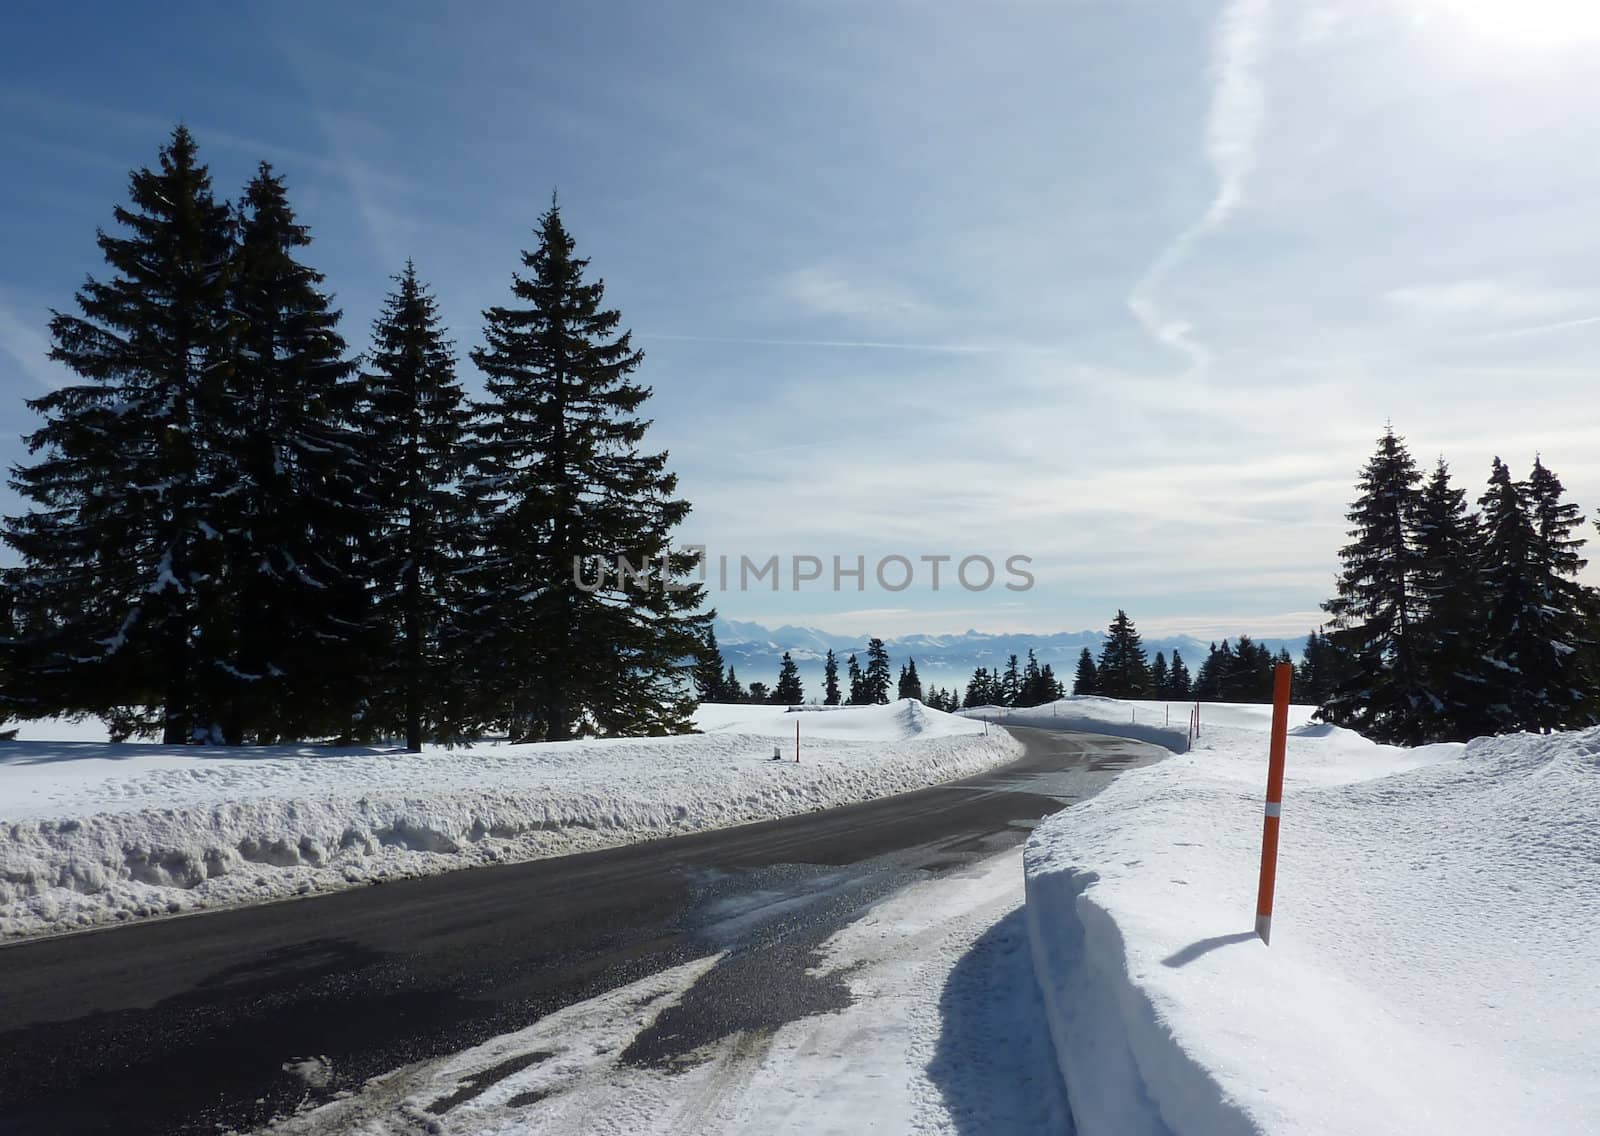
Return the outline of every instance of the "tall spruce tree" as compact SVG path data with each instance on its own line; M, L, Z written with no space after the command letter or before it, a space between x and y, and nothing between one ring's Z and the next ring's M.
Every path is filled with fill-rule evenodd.
M964 706L969 709L995 704L998 697L995 679L987 668L980 667L975 669L966 687Z
M1340 549L1342 568L1336 584L1336 596L1323 604L1333 630L1330 636L1347 662L1336 688L1321 709L1325 719L1355 729L1378 741L1416 745L1425 735L1423 708L1428 700L1422 686L1413 626L1417 616L1414 539L1421 475L1402 440L1389 427L1382 435L1358 482L1358 496L1348 514L1350 543Z
M228 295L235 333L227 407L227 438L238 454L240 481L226 496L225 550L232 691L213 714L228 743L371 732L369 662L386 647L366 587L372 535L386 523L377 494L383 474L373 466L379 447L353 427L362 391L338 328L340 313L321 289L323 276L295 258L311 241L307 228L295 219L283 183L265 162L245 189Z
M1576 506L1562 500L1564 490L1558 478L1537 460L1529 482L1513 482L1508 469L1496 457L1488 489L1481 500L1484 528L1483 554L1489 610L1487 660L1492 678L1487 704L1491 728L1542 731L1590 724L1589 705L1592 695L1582 667L1586 657L1588 600L1575 578L1585 563L1581 556L1582 539L1572 535L1582 521Z
M864 676L864 689L867 702L871 704L886 704L889 700L892 676L889 657L883 639L873 637L869 642L867 652L867 664Z
M1027 661L1024 665L1018 704L1025 707L1038 706L1049 699L1044 686L1043 674L1034 651L1031 647L1028 651Z
M18 696L19 686L16 680L17 632L14 611L14 590L11 580L12 573L0 569L0 727L23 705ZM0 741L13 735L15 731L0 731Z
M868 695L865 677L857 658L856 654L852 653L848 656L847 663L848 697L847 704L852 706L868 704L871 700Z
M456 652L456 633L465 601L460 584L468 529L460 486L463 438L468 417L463 390L456 377L454 354L435 301L408 260L374 325L361 417L380 519L370 560L379 614L390 640L398 643L392 662L380 669L377 713L384 722L401 724L409 751L418 751L426 737L449 738L464 724L466 691L462 677L472 662ZM707 644L713 659L696 671L697 685L710 673L713 694L720 690L722 662L712 633Z
M1168 664L1163 652L1158 650L1151 666L1151 681L1150 692L1152 698L1165 698L1170 697L1170 674Z
M215 446L229 436L218 419L227 401L230 327L227 297L233 228L228 208L214 199L208 170L198 161L194 138L180 125L160 153L158 169L139 169L130 176L130 205L113 209L121 233L98 233L98 245L112 273L108 280L88 279L76 296L81 316L53 313L51 356L82 379L28 402L45 424L25 439L36 463L12 469L11 485L32 507L5 522L4 538L23 558L16 580L16 601L26 636L18 655L25 693L38 713L131 714L140 727L160 719L163 741L182 744L203 736L223 682L227 619L220 602L222 520L217 497L237 480L233 455Z
M790 652L784 651L782 658L778 677L772 696L774 703L782 705L798 705L804 702L803 686L800 674Z
M1100 694L1097 668L1089 648L1085 647L1081 652L1077 663L1072 693L1079 696Z
M897 697L903 699L909 698L922 701L924 693L922 683L918 674L914 658L910 658L902 669L899 679L897 690Z
M998 704L1007 707L1018 706L1022 688L1022 681L1019 657L1012 653L1008 658L1006 667L1000 676Z
M539 219L537 249L521 254L526 274L513 274L512 293L519 306L495 306L485 313L484 346L471 356L486 378L487 399L475 406L467 487L474 507L477 550L468 579L480 594L469 623L471 648L496 661L498 681L486 685L485 695L516 736L559 740L583 732L651 734L686 730L691 700L684 695L682 660L693 656L711 616L693 614L703 603L703 585L682 582L698 563L693 554L671 551L672 531L690 512L662 453L640 452L649 422L637 415L651 392L629 378L642 361L616 311L603 308L604 282L585 278L588 260L578 257L555 202ZM643 587L618 572L619 558L636 570L655 565L654 576Z
M1214 641L1209 644L1207 657L1202 662L1193 682L1193 696L1200 701L1221 701L1223 693L1222 677L1231 671L1233 654L1230 642L1225 637L1220 646Z
M697 696L700 702L736 701L734 699L725 699L727 684L724 674L725 662L719 648L714 629L708 626L705 638L697 654L693 677Z
M1188 700L1192 694L1192 681L1190 673L1178 650L1174 649L1170 665L1169 678L1169 696L1175 700Z
M837 657L834 650L830 648L826 654L824 665L824 705L833 706L839 705L841 700L841 692L839 682L839 669Z
M1124 610L1119 610L1109 626L1097 666L1099 693L1115 698L1134 699L1144 698L1148 694L1150 678L1147 660L1140 635Z
M1477 517L1469 512L1465 490L1452 486L1447 464L1441 457L1419 493L1415 524L1415 596L1418 611L1414 620L1415 653L1424 699L1420 707L1423 736L1429 740L1466 740L1484 728L1482 713L1489 677L1482 663L1481 647L1484 600L1478 553L1480 541ZM1311 698L1324 693L1328 660L1315 634L1308 642L1305 655Z
M1041 670L1041 682L1044 693L1044 700L1050 702L1058 701L1064 697L1065 692L1062 684L1055 674L1051 664L1044 663Z

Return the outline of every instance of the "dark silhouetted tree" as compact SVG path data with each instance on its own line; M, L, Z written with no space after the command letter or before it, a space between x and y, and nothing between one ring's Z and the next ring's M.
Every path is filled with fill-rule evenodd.
M616 311L603 308L604 283L586 279L588 261L578 256L554 202L539 221L537 249L521 257L527 275L513 274L512 293L518 306L490 308L485 314L484 346L471 355L486 378L487 399L477 405L469 451L477 552L467 579L478 594L467 648L496 662L483 694L516 736L560 740L579 732L647 734L686 730L691 702L682 689L684 661L693 657L711 617L695 613L703 601L703 587L683 579L697 566L695 555L672 551L672 534L690 510L667 466L667 454L641 452L649 421L638 416L651 391L630 378L642 361ZM650 574L644 583L629 578L623 568Z

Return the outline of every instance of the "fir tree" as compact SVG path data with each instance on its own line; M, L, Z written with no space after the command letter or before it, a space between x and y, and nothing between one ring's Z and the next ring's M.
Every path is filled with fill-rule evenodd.
M849 692L848 699L848 705L854 706L867 704L871 701L867 692L865 677L855 654L848 655L847 664L847 676Z
M1175 700L1189 700L1192 695L1192 679L1178 649L1174 649L1170 666L1168 685L1170 697Z
M17 644L18 629L15 622L13 590L10 572L0 570L0 726L18 710L21 704L18 697L19 685L16 680ZM13 731L0 731L0 741L15 735Z
M729 665L721 694L722 699L730 703L743 703L751 700L749 693L738 678L734 667Z
M1351 542L1339 551L1342 564L1335 597L1322 605L1330 615L1331 636L1347 663L1338 685L1321 710L1328 721L1356 729L1377 741L1416 745L1424 736L1423 709L1426 699L1414 650L1413 624L1418 613L1414 585L1415 561L1413 539L1421 475L1401 439L1388 428L1361 474L1358 496L1349 513Z
M835 653L831 648L827 651L824 667L824 704L830 706L836 706L840 704L841 696L838 661Z
M1017 655L1011 654L1008 658L1006 669L1001 675L999 681L998 705L1012 707L1018 706L1022 684L1019 659Z
M867 652L867 665L864 678L864 690L868 704L886 704L889 700L892 677L889 658L883 639L873 637L869 642Z
M723 701L729 685L724 676L725 661L720 651L714 629L708 626L705 638L697 654L693 678L698 699L702 703Z
M1027 662L1023 669L1018 704L1025 707L1037 706L1046 701L1048 696L1043 684L1043 675L1034 650L1029 648Z
M1447 464L1441 458L1421 491L1416 509L1414 589L1417 611L1414 621L1415 654L1425 699L1420 708L1422 735L1430 740L1467 740L1484 726L1482 712L1489 680L1481 661L1481 625L1485 599L1478 562L1479 535L1477 517L1469 512L1464 490L1451 486ZM1320 695L1328 663L1319 657L1310 677ZM1311 661L1312 641L1308 639L1306 658Z
M757 681L750 684L748 692L748 702L758 704L768 704L774 701L773 694L766 684Z
M1225 638L1220 646L1214 642L1210 643L1207 657L1201 664L1193 684L1193 697L1200 701L1221 701L1223 694L1222 678L1231 672L1233 663L1233 651L1229 641Z
M697 563L692 554L671 551L672 531L689 513L664 454L640 452L649 422L637 415L651 392L629 378L642 362L616 312L603 307L604 283L585 279L588 260L578 257L555 203L540 218L537 249L521 257L528 275L513 274L512 292L520 307L494 307L485 312L485 346L471 355L486 378L487 400L475 406L468 485L475 511L477 553L469 580L480 594L472 615L470 649L495 660L500 682L486 691L518 736L560 740L578 731L649 734L686 730L690 701L681 694L682 660L692 657L710 617L692 614L703 602L703 586L681 582ZM651 577L642 585L617 570L620 562Z
M88 712L107 717L127 707L143 725L159 707L164 742L191 742L229 677L224 669L227 619L219 601L222 532L217 496L238 479L233 455L213 447L228 436L218 418L226 400L230 321L226 297L232 245L230 211L213 198L210 177L187 130L179 126L161 152L158 170L141 169L130 175L130 206L113 210L124 236L100 232L97 243L112 273L110 280L89 279L76 296L81 316L53 313L51 356L82 379L28 402L45 423L25 440L37 463L12 470L11 485L33 508L5 524L5 539L22 557L15 598L28 639L20 648L26 694L40 713Z
M398 642L397 664L384 670L378 702L385 717L398 710L409 750L418 752L425 737L451 738L464 714L461 674L473 664L452 650L464 600L459 583L467 521L459 488L462 440L467 420L463 391L456 377L454 352L442 326L435 301L408 261L374 326L361 418L375 474L376 495L382 518L371 555L378 612L389 631L387 638ZM713 633L708 633L707 651L695 673L697 689L720 692L722 664Z
M1157 651L1151 667L1151 696L1155 698L1165 698L1170 697L1170 675L1167 661L1163 652Z
M789 652L785 651L782 657L778 679L773 691L772 698L775 704L794 706L802 704L804 700L802 681L798 669Z
M1256 645L1249 635L1240 634L1227 667L1218 676L1220 700L1232 702L1271 702L1273 679L1273 658L1269 649Z
M1049 702L1058 701L1064 697L1064 687L1053 671L1051 664L1045 662L1041 671L1041 681L1044 694L1044 701Z
M1109 627L1097 666L1097 679L1100 693L1112 698L1139 699L1148 695L1150 677L1148 665L1141 639L1131 619L1120 608Z
M1092 654L1086 646L1081 652L1077 664L1074 681L1073 693L1078 696L1100 694L1097 669Z
M903 667L899 679L897 691L897 697L903 699L908 698L922 700L923 696L923 690L921 681L918 675L914 658Z
M1546 731L1589 724L1590 693L1582 669L1588 643L1585 621L1590 601L1574 577L1586 563L1579 554L1584 541L1572 534L1583 521L1576 506L1563 501L1564 490L1558 478L1537 460L1528 483L1513 482L1506 467L1496 457L1488 489L1481 501L1484 523L1483 549L1489 610L1487 661L1496 677L1487 706L1492 728Z
M976 668L966 688L965 707L972 708L998 704L999 694L999 684L997 676L987 668Z
M320 288L324 277L295 258L312 240L291 210L283 183L264 162L245 190L228 298L235 321L227 432L239 459L241 479L226 499L225 553L233 688L213 713L230 744L322 735L348 736L368 691L368 661L388 648L371 608L366 575L373 531L382 532L393 519L380 496L394 467L377 467L388 456L372 431L360 436L352 427L362 389L338 328L340 315Z

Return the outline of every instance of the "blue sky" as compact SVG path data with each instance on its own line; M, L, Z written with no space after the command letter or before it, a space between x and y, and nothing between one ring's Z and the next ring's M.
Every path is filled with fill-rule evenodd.
M731 557L1031 556L1036 585L1029 592L929 590L926 572L906 591L757 590L714 597L725 616L851 632L1083 629L1125 606L1147 632L1303 633L1330 588L1353 478L1388 419L1426 463L1442 453L1476 497L1495 453L1523 471L1539 451L1588 512L1600 509L1600 285L1599 8L1566 0L1307 0L699 4L297 4L62 7L25 1L11 6L0 58L0 248L0 460L21 461L26 398L63 378L44 358L46 317L99 265L92 236L178 119L188 122L227 197L264 157L284 176L359 350L391 275L409 255L436 290L461 352L478 341L481 308L499 302L535 218L558 186L569 225L646 352L656 444L669 449L695 513L683 536Z

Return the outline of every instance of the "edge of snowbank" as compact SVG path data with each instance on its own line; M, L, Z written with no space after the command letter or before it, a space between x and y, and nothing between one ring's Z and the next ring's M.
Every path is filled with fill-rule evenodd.
M1211 1136L1254 1136L1262 1131L1230 1098L1218 1080L1186 1051L1129 971L1123 935L1113 916L1086 893L1099 876L1091 871L1035 871L1037 850L1030 844L1024 854L1026 885L1025 910L1034 971L1077 1130L1085 1135L1166 1136L1179 1128L1166 1122L1166 1116L1181 1117L1181 1132L1203 1132Z
M1093 871L1062 867L1030 839L1024 850L1025 912L1033 970L1077 1132L1123 1136L1170 1136L1166 1115L1182 1117L1184 1129L1220 1136L1255 1136L1261 1129L1230 1098L1208 1070L1185 1051L1130 971L1122 932L1113 915L1096 902L1090 892L1099 875ZM1173 704L1184 713L1182 728L1168 724L1166 703L1125 701L1092 696L1077 696L1029 709L979 708L969 713L981 717L999 711L1002 724L1078 730L1151 742L1180 755L1189 751L1187 703ZM1202 709L1225 713L1257 709L1205 703ZM1162 1070L1158 1078L1146 1075L1152 1069Z

